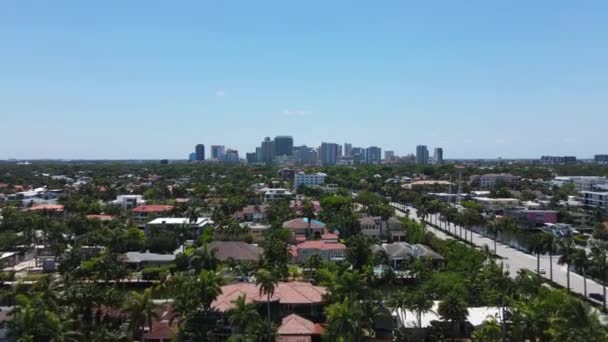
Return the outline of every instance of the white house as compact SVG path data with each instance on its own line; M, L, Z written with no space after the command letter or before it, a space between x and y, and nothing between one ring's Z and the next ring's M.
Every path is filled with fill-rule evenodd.
M292 192L286 189L282 188L268 188L263 191L264 193L264 200L266 201L270 201L284 199L289 199L293 196Z
M313 186L317 186L323 184L327 175L325 173L319 172L311 174L307 174L303 172L299 172L294 175L294 188L298 188L300 185Z
M109 202L110 204L119 206L124 210L132 209L140 205L145 204L145 200L144 200L142 195L120 195L114 200Z

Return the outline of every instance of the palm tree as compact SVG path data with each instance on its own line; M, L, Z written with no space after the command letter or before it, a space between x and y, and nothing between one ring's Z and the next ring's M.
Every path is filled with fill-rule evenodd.
M408 308L416 313L417 317L418 328L422 328L422 315L428 312L430 312L433 306L433 301L430 296L430 292L429 292L424 289L419 289L411 294L408 303Z
M259 319L251 325L249 325L248 330L250 334L255 336L255 342L275 342L277 333L277 326L274 322L264 319Z
M589 264L589 260L587 256L586 251L581 249L577 249L573 255L573 259L574 267L583 273L584 285L584 296L586 299L587 295L587 271Z
M222 280L214 271L210 270L202 270L194 284L195 291L194 295L196 295L197 299L200 303L203 311L209 311L211 307L211 303L216 299L218 295L222 293L221 286Z
M439 305L438 309L438 313L443 320L451 322L454 331L457 325L460 331L462 323L466 321L468 315L468 311L466 303L460 294L454 292L450 292Z
M228 312L228 320L235 329L240 334L244 334L248 326L259 320L259 314L256 309L255 304L251 303L247 303L246 294L242 294L234 300L232 302L232 308Z
M151 288L146 288L142 294L134 291L131 292L130 298L127 302L124 309L127 314L130 328L133 339L140 339L146 325L152 330L152 324L155 319L158 319L158 315L155 311L156 307L152 300L152 292Z
M257 271L256 276L256 283L259 287L259 295L267 295L267 308L268 320L271 320L270 299L274 294L275 289L278 284L278 279L277 275L273 272L263 268Z
M531 238L531 244L530 251L536 255L537 261L537 268L536 270L539 275L540 273L540 255L545 253L546 244L543 241L543 236L533 235Z
M349 301L349 299L344 299L344 301L335 303L327 306L325 310L327 325L325 332L325 336L332 341L360 341L363 334L360 328L360 323L363 319L361 311L356 301Z
M315 214L314 207L310 200L305 200L303 204L302 215L303 217L307 219L307 228L306 235L309 239L312 234L311 227L312 220L315 218Z
M550 270L550 280L553 281L553 255L555 247L555 240L553 235L551 234L545 234L544 237L544 250L548 252L549 254L549 258L550 264L549 262Z
M203 245L195 250L190 258L190 265L194 267L195 271L199 271L203 269L210 270L216 270L218 262L215 256L216 250L209 247L208 243L203 243Z
M410 304L411 296L407 291L402 289L397 291L392 294L388 301L388 306L393 310L397 311L400 323L405 325L406 319L406 310L410 309Z
M600 275L602 280L603 296L603 310L606 311L606 285L608 273L608 260L605 247L603 244L598 244L592 247L592 259L596 274Z
M497 342L501 341L501 328L500 324L496 321L497 320L493 318L484 322L481 328L476 329L472 336L474 341L479 342Z
M497 242L498 234L500 227L500 222L497 218L493 218L489 223L487 227L488 231L491 235L493 240L494 246L494 252L496 255L497 251Z
M570 291L570 265L572 264L574 257L574 253L576 248L572 239L570 238L564 238L560 240L558 245L561 255L558 261L559 265L566 264L567 268L567 290Z

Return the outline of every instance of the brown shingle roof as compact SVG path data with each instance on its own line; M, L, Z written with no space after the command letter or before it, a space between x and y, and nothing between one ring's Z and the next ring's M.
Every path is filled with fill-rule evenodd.
M239 241L214 241L209 244L209 248L215 251L215 255L218 260L223 261L230 259L239 260L246 260L257 261L262 253L262 249L260 247L243 242Z
M289 229L304 229L308 228L308 219L306 218L297 218L285 222L283 223L283 227ZM314 220L311 220L310 228L313 229L321 229L326 227L326 226L323 222L316 220L312 219Z
M51 204L39 204L37 205L33 205L32 207L24 209L24 211L49 211L62 212L64 211L64 207L63 205Z

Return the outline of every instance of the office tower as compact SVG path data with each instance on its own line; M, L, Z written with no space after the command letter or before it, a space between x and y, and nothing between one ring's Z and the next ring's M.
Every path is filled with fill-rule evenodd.
M381 160L381 148L375 146L371 146L366 149L366 157L365 159L367 164L379 164Z
M608 154L598 154L594 156L594 158L595 162L601 164L608 164Z
M329 143L323 142L319 149L319 158L323 165L335 165L337 161L338 149L338 144L333 143Z
M292 156L293 154L293 137L289 136L276 136L274 140L275 154L275 156Z
M443 149L441 148L435 148L434 150L434 154L433 159L436 164L443 164Z
M386 162L391 162L395 159L395 155L394 151L390 150L386 151L385 150L384 158Z
M196 154L197 153L193 152L189 154L189 156L188 160L191 161L196 161Z
M310 164L315 165L318 161L317 151L313 148L308 147L305 145L294 147L294 161L299 164Z
M261 144L261 162L268 164L271 164L273 161L275 156L275 152L274 141L269 138L267 136Z
M352 156L352 144L350 143L344 143L344 156Z
M338 144L337 147L337 157L340 158L344 155L343 154L342 145Z
M205 148L204 144L197 144L195 147L196 160L199 161L204 161L205 159Z
M426 145L418 145L416 148L416 163L419 164L428 164L429 153Z
M238 163L239 161L239 159L238 150L231 149L227 149L226 152L224 160L228 163Z
M219 160L223 160L225 157L225 146L221 145L212 145L211 148L211 158L214 159Z
M251 152L253 153L246 153L246 159L248 164L252 164L257 163L257 156L256 152Z
M256 162L261 162L262 160L261 147L256 147L256 153L255 151L256 157Z
M351 153L353 157L353 161L356 162L364 162L365 160L365 149L358 147L352 147L351 149Z

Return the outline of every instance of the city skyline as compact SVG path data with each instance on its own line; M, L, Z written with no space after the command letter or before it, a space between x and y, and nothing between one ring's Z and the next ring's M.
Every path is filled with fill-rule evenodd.
M536 158L542 155L573 155L584 159L605 151L604 137L608 119L603 106L608 75L608 48L605 43L608 3L595 1L582 5L550 1L491 3L476 0L461 4L394 3L350 5L312 1L300 4L277 2L225 4L184 1L179 5L136 2L73 3L61 2L31 4L20 2L6 3L0 16L0 89L0 118L4 129L0 141L0 159L16 158L115 159L182 159L195 143L224 144L245 153L257 144L260 136L293 135L301 145L316 146L323 141L355 141L357 146L378 146L401 155L410 153L415 145L444 146L452 158Z

